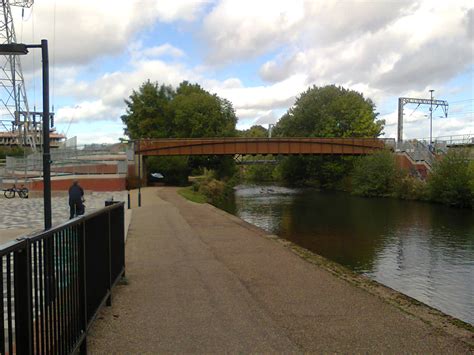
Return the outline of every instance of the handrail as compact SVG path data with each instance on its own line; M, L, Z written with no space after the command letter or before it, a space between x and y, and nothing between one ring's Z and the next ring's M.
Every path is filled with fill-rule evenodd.
M86 351L88 330L103 305L111 305L111 289L125 273L124 202L118 202L102 209L74 219L44 231L38 231L11 241L0 246L0 287L3 291L0 300L0 309L4 309L0 332L0 353L30 354L35 353L62 354Z

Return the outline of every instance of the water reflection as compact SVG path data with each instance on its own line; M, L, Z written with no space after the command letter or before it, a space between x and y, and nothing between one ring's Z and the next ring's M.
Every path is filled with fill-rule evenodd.
M474 212L470 210L460 210L438 205L409 201L400 201L392 199L368 199L355 197L345 193L321 192L306 189L296 190L272 186L239 186L235 193L235 199L223 208L245 220L317 253L377 280L382 283L467 322L474 323Z

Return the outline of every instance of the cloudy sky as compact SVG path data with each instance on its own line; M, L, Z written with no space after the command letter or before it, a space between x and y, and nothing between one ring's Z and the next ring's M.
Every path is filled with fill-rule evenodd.
M312 85L336 84L360 91L375 102L381 118L386 119L385 137L396 137L397 97L429 98L429 89L434 89L434 99L448 100L450 105L448 119L438 107L433 114L433 136L474 134L474 6L471 0L426 0L414 1L392 0L139 0L36 0L32 9L13 9L17 42L38 43L43 37L49 40L51 72L51 102L55 108L57 129L69 136L77 136L80 143L101 142L114 142L124 134L120 117L125 111L124 100L147 79L175 86L184 80L198 83L207 90L232 101L239 119L238 128L247 128L254 124L275 123L293 103L297 95ZM33 50L22 59L30 106L41 108L41 70L40 53ZM429 137L428 106L405 105L405 138Z

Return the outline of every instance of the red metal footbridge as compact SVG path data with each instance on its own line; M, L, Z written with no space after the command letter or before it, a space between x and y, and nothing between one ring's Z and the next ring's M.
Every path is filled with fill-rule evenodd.
M373 138L181 138L179 139L142 139L135 141L135 154L143 156L164 156L187 155L289 155L361 155L370 154L374 152L385 148L385 143L383 139Z

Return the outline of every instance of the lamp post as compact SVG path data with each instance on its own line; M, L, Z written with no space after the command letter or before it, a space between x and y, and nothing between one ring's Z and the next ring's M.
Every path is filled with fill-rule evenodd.
M0 44L0 55L24 55L28 54L28 48L40 48L42 51L42 69L43 103L42 126L43 132L43 182L44 216L44 222L45 230L50 229L52 225L51 196L51 174L50 167L51 163L50 150L49 121L49 71L48 48L48 42L46 39L42 39L40 44L32 44L12 43Z

